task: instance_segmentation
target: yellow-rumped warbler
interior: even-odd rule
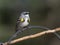
[[[25,11],[26,12],[22,12],[18,18],[16,24],[16,31],[21,30],[23,28],[28,26],[30,21],[29,12]]]
[[[18,35],[21,31],[29,26],[30,19],[29,14],[29,12],[25,11],[26,12],[22,12],[18,18],[16,24],[16,33],[7,41],[9,42]]]

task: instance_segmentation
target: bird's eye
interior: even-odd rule
[[[24,13],[24,15],[25,15],[29,13]]]
[[[28,22],[30,22],[30,19],[28,19]]]
[[[21,18],[20,21],[23,22],[25,21],[24,18]]]

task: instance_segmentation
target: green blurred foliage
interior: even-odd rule
[[[29,23],[32,25],[38,25],[45,26],[51,28],[55,28],[60,26],[59,23],[60,25],[60,0],[0,0],[0,41],[3,41],[4,42],[8,40],[11,36],[11,35],[15,33],[15,28],[17,16],[18,17],[22,11],[26,10],[30,11],[31,22]],[[46,45],[44,44],[48,45],[46,43],[50,40],[51,40],[52,37],[56,37],[55,36],[51,34],[49,37],[45,35],[45,36],[40,37],[36,38],[23,41],[17,44],[22,45]],[[27,30],[23,32],[20,36],[21,37],[27,35],[34,34],[40,31],[42,31],[42,29],[34,29],[30,30]]]

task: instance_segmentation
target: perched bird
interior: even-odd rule
[[[18,18],[16,24],[16,31],[21,30],[23,28],[27,27],[29,25],[30,21],[29,12],[25,11],[26,12],[22,12]]]
[[[18,18],[16,22],[16,30],[15,28],[16,32],[8,41],[9,42],[14,38],[20,33],[24,30],[21,29],[27,28],[29,25],[30,21],[29,12],[25,11],[21,13]]]

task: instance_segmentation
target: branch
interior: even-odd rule
[[[18,42],[22,42],[21,41],[29,39],[38,37],[46,34],[53,33],[59,31],[60,31],[60,28],[56,28],[56,29],[44,31],[42,32],[40,32],[36,34],[26,36],[13,40],[9,42],[9,44],[13,44]],[[3,45],[8,45],[8,42],[4,42],[6,43],[3,43]]]

